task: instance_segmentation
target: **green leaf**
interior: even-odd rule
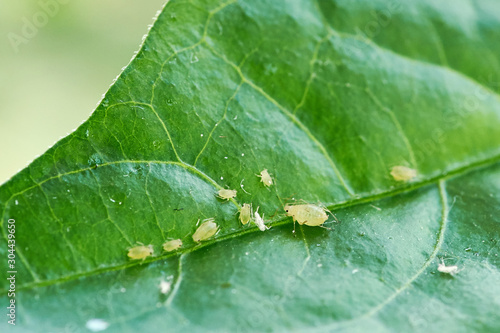
[[[136,57],[115,82],[89,120],[0,188],[3,239],[0,243],[0,256],[7,258],[9,225],[16,225],[16,328],[2,321],[2,331],[82,332],[89,319],[100,318],[109,323],[108,332],[207,331],[404,331],[492,332],[500,330],[500,263],[498,256],[500,210],[500,124],[499,69],[500,6],[492,1],[437,3],[429,0],[406,3],[378,1],[174,1],[165,6]],[[293,198],[326,205],[342,223],[326,222],[333,230],[298,225],[295,236],[292,223],[281,208]],[[264,232],[239,224],[237,212],[243,203],[253,203],[272,228]],[[191,238],[198,220],[214,217],[221,231],[212,239],[197,245]],[[126,250],[139,242],[154,245],[155,255],[143,261],[129,261]],[[406,182],[395,180],[390,173],[393,166],[406,166],[416,170],[418,176]],[[179,238],[185,243],[176,253],[162,253],[161,246],[166,240]],[[236,198],[227,202],[216,198],[217,191],[226,187],[239,190]],[[276,183],[267,190],[256,175],[268,168]],[[447,266],[457,265],[459,273],[452,275],[436,271],[441,258]],[[3,278],[1,304],[9,304],[9,282]],[[159,282],[172,283],[167,294],[160,293]]]

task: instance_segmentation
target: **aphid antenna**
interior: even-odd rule
[[[294,193],[290,196],[286,198],[283,199],[286,201],[287,201],[291,200],[296,201],[296,200],[292,198],[298,193],[296,192]]]
[[[277,215],[277,213],[280,209],[281,208],[276,208],[275,212],[272,214],[270,218],[272,219],[273,218]],[[279,214],[282,215],[284,214]]]
[[[444,260],[457,259],[459,259],[459,257],[444,257],[444,256],[440,258],[441,262],[444,263]]]
[[[286,198],[286,200],[290,200],[290,198],[293,202],[288,204],[286,204],[292,206],[306,204],[311,204],[311,203],[303,199],[294,199],[292,194],[292,197],[288,198]],[[318,204],[314,204],[321,207],[324,208],[322,204],[318,200]]]

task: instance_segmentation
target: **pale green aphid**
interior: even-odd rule
[[[392,169],[390,174],[391,174],[395,181],[407,181],[411,180],[417,176],[417,171],[414,169],[404,166],[394,166]]]
[[[251,219],[252,213],[252,208],[251,204],[244,203],[240,211],[240,220],[243,225],[244,225],[248,224]]]
[[[264,231],[268,229],[270,228],[265,225],[263,217],[262,218],[258,212],[259,207],[258,207],[254,214],[254,218],[255,217],[253,221],[258,227],[260,231]]]
[[[164,251],[169,252],[179,249],[183,244],[181,240],[182,239],[173,239],[175,240],[170,240],[165,242],[163,245],[163,247]]]
[[[284,209],[287,216],[291,216],[296,223],[297,221],[300,225],[317,226],[321,226],[328,218],[326,209],[320,206],[311,204],[300,204],[296,205],[285,205]]]
[[[146,245],[148,246],[143,245],[139,245],[129,249],[128,253],[128,257],[133,260],[145,259],[146,258],[154,253],[154,250],[152,245]]]
[[[228,200],[232,198],[236,197],[237,193],[237,191],[235,190],[226,189],[222,189],[218,191],[218,198]]]
[[[195,232],[192,237],[195,242],[200,242],[208,239],[214,235],[218,232],[218,227],[216,223],[214,222],[214,218],[211,218],[203,220],[203,223],[199,226]]]
[[[260,175],[256,175],[261,178],[261,182],[263,182],[264,186],[268,187],[272,185],[273,185],[273,180],[269,173],[267,169],[263,169],[265,170],[261,171]]]

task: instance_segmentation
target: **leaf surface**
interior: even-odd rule
[[[139,53],[116,81],[89,120],[0,188],[3,239],[0,243],[0,253],[6,258],[9,219],[15,220],[18,327],[26,331],[84,331],[87,320],[99,317],[110,323],[109,332],[162,331],[281,331],[289,329],[327,331],[494,331],[500,329],[500,276],[498,255],[500,183],[500,101],[498,93],[500,7],[491,1],[454,3],[454,12],[429,0],[405,5],[383,1],[236,1],[170,1],[157,19]],[[284,216],[282,206],[293,198],[322,203],[335,213],[341,224],[326,223],[335,230],[299,226],[295,236],[291,219]],[[252,203],[273,227],[262,233],[254,226],[242,227],[237,213],[243,203]],[[198,220],[214,217],[221,231],[211,240],[198,244],[191,240]],[[143,261],[129,261],[126,250],[140,242],[154,247],[155,255]],[[417,177],[407,182],[395,181],[390,173],[393,166],[406,166],[417,170]],[[161,246],[167,239],[182,239],[183,247],[175,253],[162,253]],[[441,257],[448,266],[457,265],[460,271],[454,277],[436,271]],[[267,190],[256,175],[267,168],[276,183]],[[238,189],[237,198],[227,201],[215,197],[221,188]],[[171,283],[168,293],[160,294],[159,282]],[[0,284],[4,296],[10,285],[4,278]]]

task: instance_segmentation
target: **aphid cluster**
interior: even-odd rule
[[[284,208],[287,216],[292,216],[294,223],[294,233],[295,231],[295,221],[301,225],[318,226],[322,227],[328,218],[327,214],[328,210],[320,206],[307,203],[302,204],[287,204]],[[208,218],[201,221],[198,219],[196,231],[192,234],[193,241],[197,243],[208,240],[217,234],[220,230],[219,226],[215,222],[215,218]],[[239,219],[242,225],[247,225],[252,222],[262,231],[270,229],[265,223],[264,215],[258,214],[259,206],[254,212],[251,203],[244,203],[239,212]],[[152,245],[145,245],[141,244],[133,247],[128,250],[128,257],[132,260],[144,260],[148,257],[153,255],[154,249]],[[181,248],[183,245],[182,239],[171,239],[164,242],[162,247],[165,252],[172,252]],[[234,199],[237,195],[237,190],[227,189],[221,189],[215,194],[218,198],[226,201]],[[263,169],[257,176],[266,188],[272,186],[274,182],[267,169]],[[170,289],[170,282],[161,282],[160,289],[162,293],[167,293]],[[439,270],[443,269],[440,264]]]
[[[240,221],[243,225],[247,225],[251,220],[262,232],[270,228],[266,226],[265,227],[264,219],[260,215],[258,212],[259,207],[258,206],[255,212],[253,212],[252,205],[247,203],[244,203],[240,211]]]

